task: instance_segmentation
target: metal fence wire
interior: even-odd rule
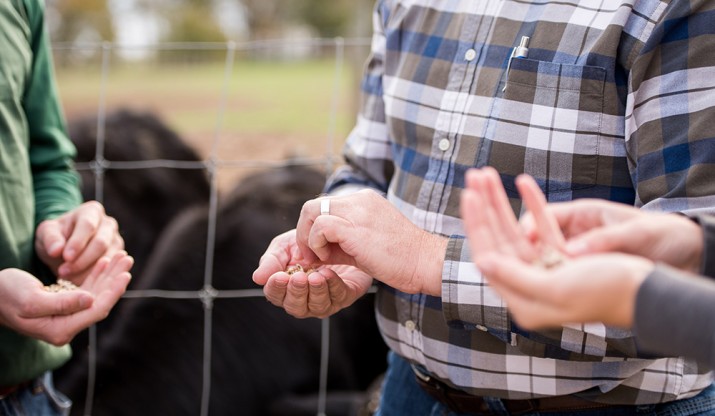
[[[224,130],[230,83],[235,80],[234,66],[238,59],[248,53],[270,53],[279,49],[304,47],[332,54],[334,65],[333,78],[325,81],[332,95],[324,143],[324,154],[300,158],[289,162],[322,167],[326,173],[335,168],[338,141],[337,132],[338,107],[342,99],[341,90],[346,62],[346,48],[358,47],[366,50],[370,40],[362,38],[337,38],[328,39],[286,40],[214,43],[164,43],[136,46],[111,43],[76,43],[70,44],[54,43],[53,48],[56,56],[77,54],[99,56],[100,83],[98,89],[97,118],[96,122],[97,136],[96,152],[93,160],[87,163],[77,163],[77,169],[93,171],[95,179],[95,199],[102,203],[105,197],[104,179],[105,173],[111,170],[129,170],[163,168],[206,170],[210,183],[209,213],[203,281],[203,288],[196,291],[146,290],[128,290],[122,298],[196,299],[201,301],[204,313],[203,354],[201,358],[203,366],[200,415],[208,415],[211,390],[212,333],[212,313],[215,298],[264,298],[261,288],[238,290],[219,290],[213,287],[213,269],[219,187],[217,176],[222,169],[275,167],[286,162],[269,160],[223,158],[219,146]],[[111,161],[105,158],[106,121],[108,109],[108,89],[111,84],[110,75],[115,54],[129,51],[146,52],[176,51],[190,54],[199,51],[224,54],[223,77],[212,140],[206,159],[197,162],[166,160]],[[321,344],[319,394],[316,415],[324,415],[326,402],[329,337],[329,317],[321,322],[322,339]],[[96,374],[97,326],[89,328],[89,361],[87,390],[84,410],[86,415],[92,414],[97,381]]]

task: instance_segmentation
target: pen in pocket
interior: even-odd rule
[[[507,65],[506,74],[505,85],[502,91],[503,92],[507,89],[508,76],[513,58],[524,58],[528,57],[528,53],[529,51],[528,46],[530,38],[527,36],[522,36],[519,44],[517,47],[513,48]]]

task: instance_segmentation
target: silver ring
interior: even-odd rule
[[[323,215],[330,215],[330,199],[328,198],[323,198],[322,200],[321,198],[320,210],[320,214]]]

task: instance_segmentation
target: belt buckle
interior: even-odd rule
[[[414,364],[410,364],[411,368],[415,375],[417,377],[421,380],[426,383],[428,383],[431,381],[431,377],[422,371]]]

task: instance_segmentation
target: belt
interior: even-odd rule
[[[423,390],[437,400],[450,408],[452,412],[479,415],[492,415],[488,402],[482,397],[469,394],[463,391],[453,388],[429,375],[412,365],[417,382]],[[519,400],[499,399],[507,411],[513,415],[525,414],[535,412],[553,412],[586,410],[604,408],[622,408],[630,406],[599,403],[569,395]]]
[[[14,393],[15,392],[20,390],[31,385],[33,380],[21,383],[15,385],[7,386],[0,386],[0,400],[1,400]]]

